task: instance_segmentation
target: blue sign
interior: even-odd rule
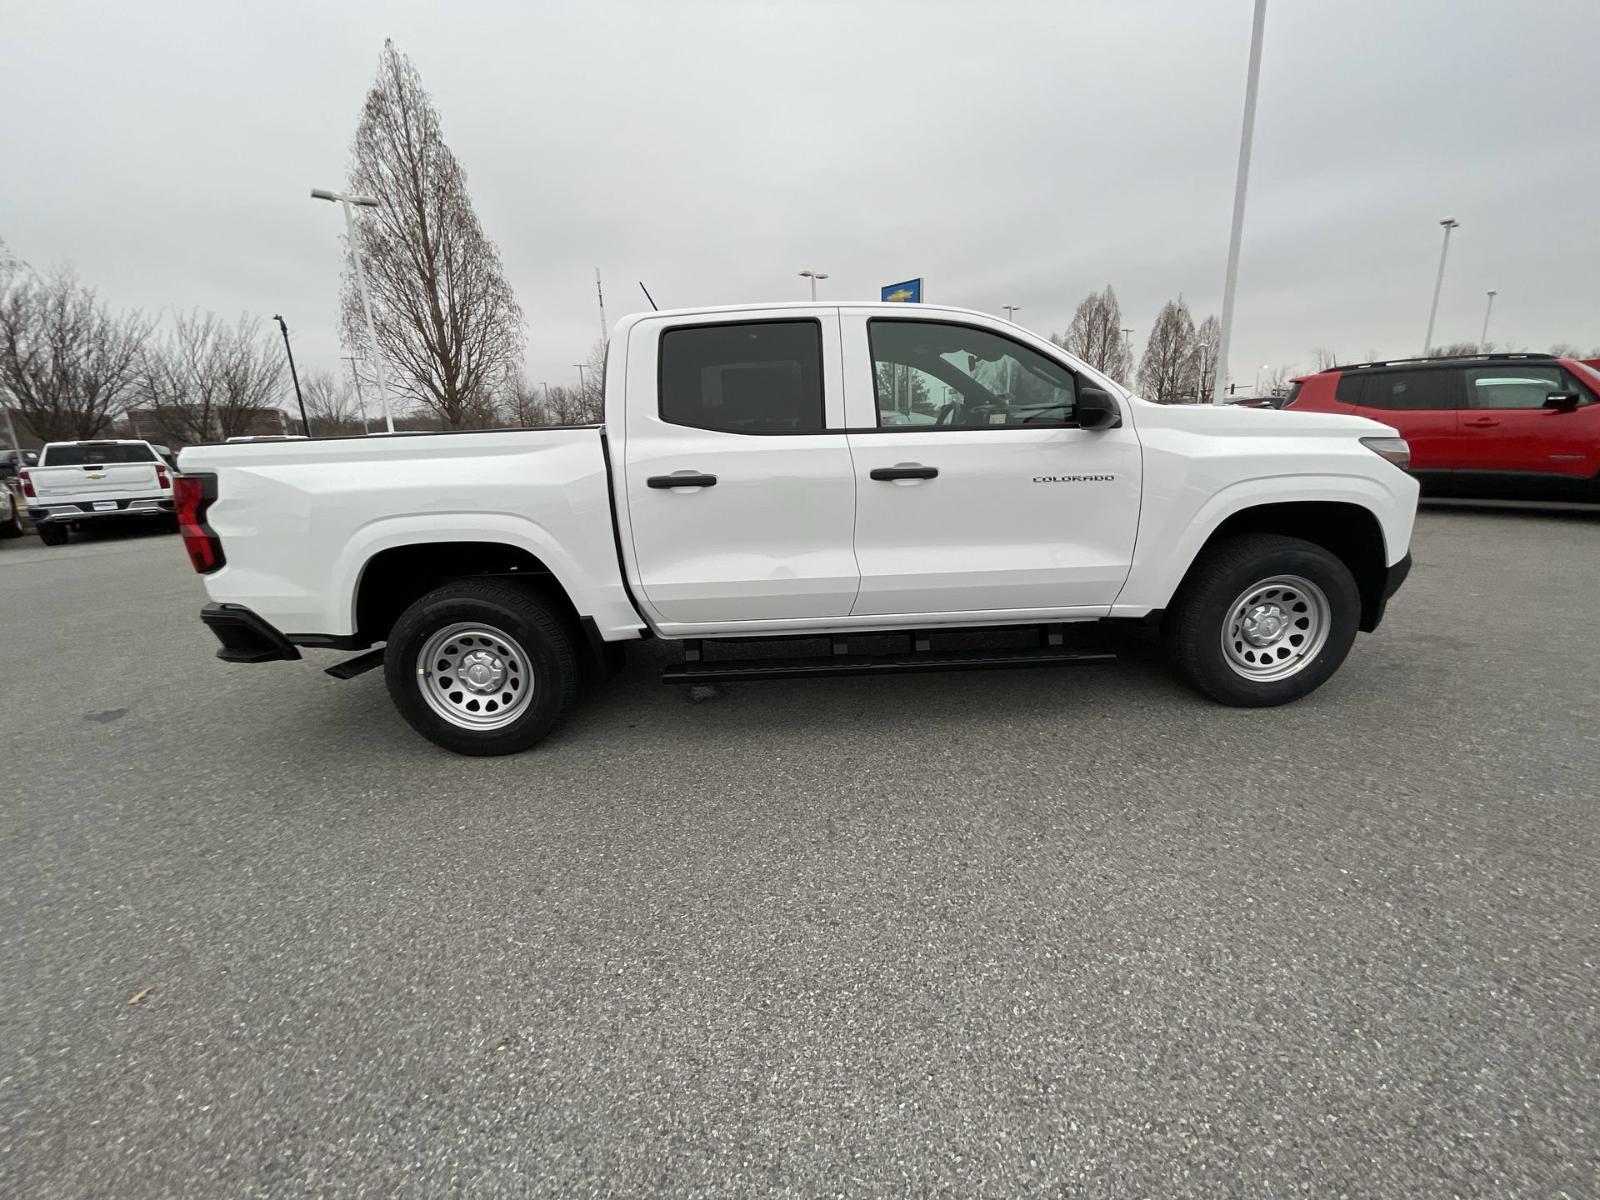
[[[916,303],[921,302],[923,281],[920,277],[902,282],[883,286],[881,290],[881,300],[885,302],[897,302]]]

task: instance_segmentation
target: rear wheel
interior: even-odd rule
[[[1231,538],[1211,548],[1194,568],[1168,612],[1163,630],[1169,657],[1176,671],[1195,687],[1223,703],[1244,708],[1286,704],[1312,692],[1336,672],[1353,644],[1360,616],[1360,593],[1345,563],[1318,545],[1285,536],[1261,534]]]
[[[401,616],[390,633],[385,654],[385,677],[392,699],[402,716],[422,735],[442,747],[464,755],[501,755],[525,750],[543,739],[559,722],[573,703],[577,680],[576,662],[565,622],[539,598],[514,585],[482,580],[446,585],[417,600]]]
[[[50,546],[57,546],[65,544],[68,540],[68,529],[65,524],[53,522],[42,522],[35,527],[43,545]]]

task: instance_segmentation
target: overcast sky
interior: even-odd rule
[[[880,284],[924,275],[927,299],[993,311],[1017,303],[1019,321],[1041,332],[1061,331],[1086,292],[1113,283],[1140,349],[1160,303],[1181,292],[1199,317],[1220,305],[1249,32],[1251,0],[870,2],[449,3],[53,3],[10,5],[0,46],[0,239],[36,267],[68,261],[114,305],[286,315],[306,364],[336,368],[340,214],[306,192],[343,183],[358,112],[386,35],[416,62],[527,318],[529,378],[569,382],[599,332],[592,270],[603,269],[609,318],[642,308],[641,278],[664,308],[805,297],[804,267],[830,272],[822,298],[876,298]],[[1308,364],[1317,345],[1351,360],[1419,351],[1446,214],[1463,222],[1453,239],[1435,341],[1475,340],[1489,287],[1498,289],[1491,339],[1542,350],[1558,339],[1600,347],[1600,109],[1594,0],[1469,5],[1447,0],[1271,0],[1231,368],[1248,381],[1260,364]]]

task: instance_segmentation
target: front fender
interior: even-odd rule
[[[1203,497],[1178,495],[1160,498],[1167,517],[1142,522],[1132,568],[1112,609],[1112,616],[1138,616],[1166,606],[1201,549],[1225,520],[1252,507],[1299,502],[1328,502],[1353,504],[1373,514],[1384,537],[1384,564],[1392,566],[1408,554],[1418,486],[1413,478],[1395,469],[1393,482],[1364,475],[1331,473],[1304,475],[1283,474],[1240,480]],[[1147,511],[1154,507],[1147,496]]]

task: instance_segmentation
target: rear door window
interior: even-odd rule
[[[1362,407],[1384,410],[1403,411],[1452,409],[1458,406],[1455,379],[1459,372],[1450,368],[1372,372],[1361,377],[1363,384],[1360,403]]]
[[[660,344],[659,400],[661,420],[678,425],[739,434],[814,433],[824,432],[821,331],[817,320],[800,320],[688,326],[666,330]]]

